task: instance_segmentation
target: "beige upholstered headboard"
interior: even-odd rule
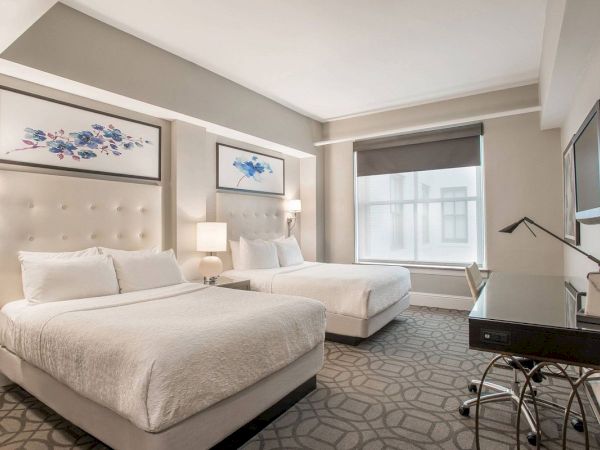
[[[285,205],[285,199],[278,197],[274,197],[218,192],[216,202],[216,216],[218,222],[228,222],[228,240],[238,240],[240,236],[251,239],[271,239],[283,236],[287,233]],[[225,269],[231,268],[230,251],[225,255],[221,255]]]
[[[137,249],[162,246],[162,223],[161,186],[142,184],[0,170],[0,306],[9,301],[22,298],[21,277],[17,254],[18,250],[37,251],[70,251],[95,246],[101,246],[125,249]]]

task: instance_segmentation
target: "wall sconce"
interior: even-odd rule
[[[301,212],[301,200],[297,199],[287,201],[287,211],[292,215],[287,218],[288,237],[291,236],[291,232],[295,226],[297,221],[297,214]]]
[[[214,284],[223,270],[223,265],[221,259],[217,256],[213,255],[213,252],[224,252],[227,248],[227,223],[207,222],[197,223],[196,237],[197,241],[196,247],[197,251],[207,252],[211,255],[203,257],[200,262],[199,270],[204,279],[204,284]]]

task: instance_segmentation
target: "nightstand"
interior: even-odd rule
[[[211,284],[211,286],[221,287],[225,288],[241,290],[250,290],[250,279],[234,279],[222,276],[217,279],[215,284]]]

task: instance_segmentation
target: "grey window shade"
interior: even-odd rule
[[[354,142],[354,150],[356,154],[357,176],[363,176],[432,170],[460,167],[480,166],[480,137],[483,133],[483,127],[481,123],[477,124],[404,135],[359,141]]]

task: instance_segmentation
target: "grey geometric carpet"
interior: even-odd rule
[[[325,366],[318,375],[318,389],[299,402],[244,446],[244,450],[273,449],[474,449],[474,419],[460,416],[457,411],[459,404],[470,396],[466,388],[468,378],[478,378],[492,355],[468,350],[468,333],[467,313],[432,308],[412,307],[381,331],[357,347],[327,342]],[[13,386],[0,390],[0,449],[107,449],[104,445],[63,419],[20,388]],[[515,449],[515,417],[509,404],[495,404],[482,408],[481,435],[481,450]],[[560,448],[562,417],[551,411],[541,409],[543,448],[554,449]],[[563,402],[568,392],[563,380],[547,379],[539,389],[540,397]],[[600,426],[590,417],[591,448],[600,448]],[[569,449],[583,448],[583,435],[568,428]],[[508,370],[494,370],[493,379],[500,381],[510,381]],[[526,426],[522,424],[521,449],[535,448],[526,443]]]

